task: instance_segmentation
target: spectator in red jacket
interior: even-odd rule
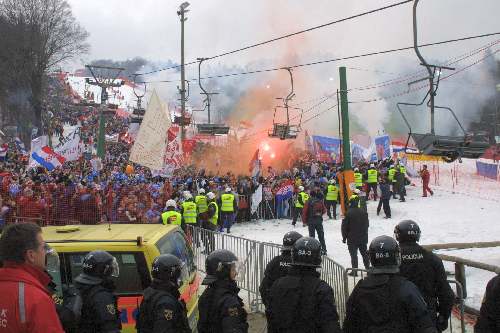
[[[429,192],[431,196],[434,194],[432,190],[431,190],[429,186],[430,178],[430,174],[427,168],[427,165],[423,165],[422,170],[419,172],[422,179],[423,187],[423,197],[427,197],[427,192]]]
[[[3,261],[3,268],[0,268],[0,290],[2,290],[0,300],[0,333],[15,333],[20,332],[31,333],[47,332],[64,333],[56,311],[54,302],[51,297],[47,287],[51,280],[48,274],[44,271],[46,254],[45,245],[40,227],[32,223],[21,223],[7,226],[0,239],[0,256]]]

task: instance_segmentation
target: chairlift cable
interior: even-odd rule
[[[364,12],[339,19],[323,24],[316,26],[311,27],[303,30],[277,37],[250,45],[237,49],[230,51],[224,52],[220,54],[207,58],[206,60],[210,60],[218,58],[250,49],[295,36],[301,34],[315,30],[323,28],[336,24],[354,19],[364,16],[382,11],[412,2],[414,0],[405,0],[400,2],[391,4],[383,7],[378,8]],[[161,72],[166,70],[180,68],[181,64],[164,68],[143,73],[138,73],[138,75],[149,75],[155,73]],[[191,61],[183,65],[185,66],[199,63],[196,61]]]

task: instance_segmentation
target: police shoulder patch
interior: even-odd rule
[[[107,304],[106,307],[107,311],[112,315],[115,315],[116,313],[116,309],[114,305],[115,304]]]
[[[230,307],[232,308],[228,308],[228,310],[229,316],[234,317],[238,316],[239,312],[239,311],[237,307]]]
[[[165,319],[169,321],[173,319],[173,310],[167,309],[164,310],[164,315]]]

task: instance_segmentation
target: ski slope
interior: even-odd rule
[[[421,185],[407,187],[408,199],[403,203],[398,200],[391,200],[392,218],[388,220],[380,216],[376,216],[377,203],[373,201],[368,202],[368,210],[370,222],[369,233],[369,240],[380,235],[393,235],[394,226],[400,221],[406,219],[411,219],[417,222],[422,230],[421,244],[427,244],[457,242],[496,241],[500,239],[500,206],[497,201],[484,199],[460,193],[453,193],[447,189],[437,187],[433,188],[435,192],[434,197],[421,198]],[[268,242],[281,243],[283,234],[293,229],[290,219],[279,220],[261,220],[254,222],[236,224],[231,230],[233,235]],[[341,221],[339,216],[337,220],[324,220],[325,238],[329,256],[345,267],[351,267],[347,245],[342,243],[341,230]],[[478,309],[487,283],[495,274],[471,268],[466,268],[468,298],[466,304]],[[446,254],[454,255],[498,265],[500,264],[500,252],[498,248],[488,248],[457,251],[447,251]],[[299,221],[295,230],[307,236],[308,232]],[[453,263],[445,263],[445,269],[453,271]],[[361,256],[359,262],[362,267]]]

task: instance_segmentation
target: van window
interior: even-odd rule
[[[119,278],[112,278],[116,286],[116,293],[120,295],[130,295],[141,294],[143,290],[150,284],[150,279],[144,255],[142,252],[108,252],[115,257],[119,266]],[[72,281],[82,272],[83,257],[88,253],[65,253],[66,270]]]
[[[178,257],[186,266],[188,276],[183,276],[183,281],[186,281],[192,273],[196,271],[195,267],[194,262],[193,254],[191,249],[188,245],[184,236],[181,232],[175,232],[167,235],[162,238],[157,242],[156,246],[158,247],[160,254],[172,254]]]

